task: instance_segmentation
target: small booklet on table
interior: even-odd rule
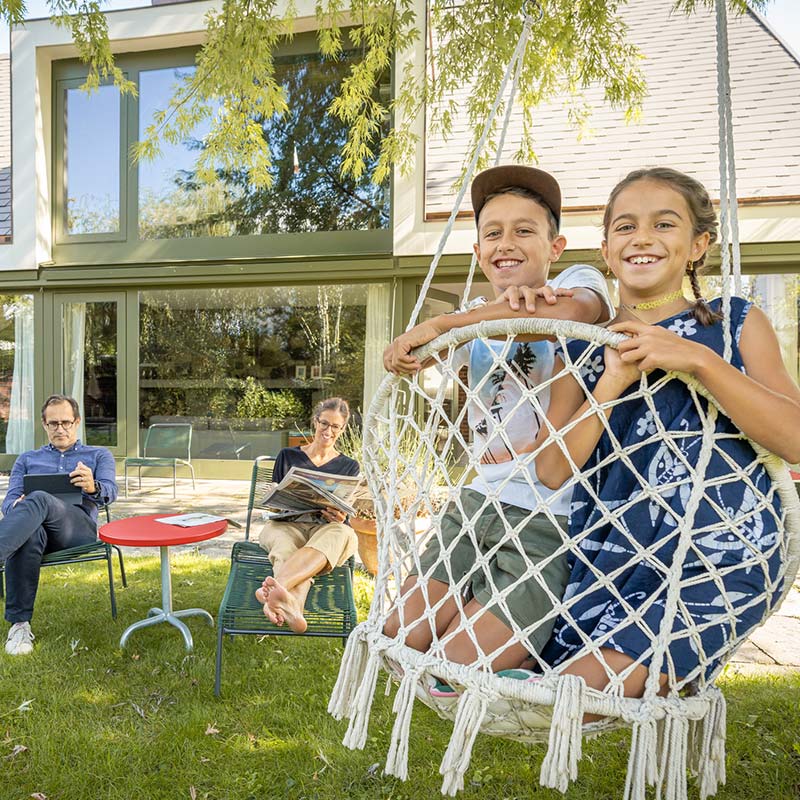
[[[211,523],[225,520],[235,527],[242,527],[241,524],[229,518],[198,512],[191,513],[160,518],[155,519],[157,522],[174,525],[181,527],[194,527]]]
[[[362,476],[351,476],[328,473],[296,467],[292,467],[282,480],[271,489],[261,500],[259,505],[277,511],[268,517],[274,520],[286,520],[295,519],[308,515],[317,517],[324,508],[337,509],[348,515],[355,515],[355,509],[351,503],[362,490],[366,489]]]

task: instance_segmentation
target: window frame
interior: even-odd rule
[[[67,77],[54,81],[53,116],[57,133],[54,137],[54,169],[53,184],[55,188],[53,214],[53,243],[71,243],[126,242],[129,227],[127,223],[128,171],[125,167],[124,157],[127,146],[127,119],[129,115],[128,105],[120,92],[119,97],[119,191],[118,200],[119,230],[114,232],[69,234],[67,223],[67,140],[68,130],[66,94],[68,90],[77,89],[85,82],[83,78]],[[100,86],[109,86],[111,82],[103,82]]]
[[[133,263],[218,262],[249,260],[260,262],[297,257],[331,257],[383,255],[392,253],[393,181],[389,181],[389,224],[385,229],[258,234],[224,237],[199,236],[175,239],[138,239],[138,167],[127,164],[129,145],[139,139],[139,98],[126,95],[121,97],[120,200],[120,227],[126,234],[81,234],[65,235],[65,130],[63,113],[59,115],[56,103],[62,92],[59,88],[54,94],[52,135],[54,152],[52,193],[53,241],[53,262],[58,265]],[[117,64],[138,88],[140,71],[193,66],[198,47],[187,47],[119,54],[116,58]],[[86,75],[86,67],[76,60],[53,61],[52,78],[54,88],[68,81],[80,86]],[[280,47],[279,56],[301,55],[317,52],[316,31],[298,35]]]

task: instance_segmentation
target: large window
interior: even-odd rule
[[[272,155],[271,187],[255,188],[246,169],[229,170],[220,165],[212,182],[199,182],[194,165],[204,147],[211,120],[199,124],[183,142],[161,142],[162,152],[154,161],[130,165],[127,154],[160,109],[165,110],[177,85],[195,69],[193,49],[119,55],[118,63],[138,89],[138,95],[121,96],[114,86],[105,85],[88,95],[80,88],[85,67],[75,62],[55,62],[54,71],[56,89],[54,107],[55,196],[55,261],[70,248],[100,247],[101,259],[130,260],[173,258],[184,259],[256,255],[372,253],[391,249],[389,185],[377,187],[369,181],[370,168],[359,179],[341,175],[342,150],[347,134],[345,125],[326,111],[357,56],[349,55],[336,62],[320,58],[312,35],[297,36],[276,59],[276,77],[284,89],[289,111],[285,116],[257,120]],[[259,246],[258,236],[284,235],[278,248]],[[71,248],[67,260],[84,257]],[[238,245],[224,242],[237,236]],[[101,247],[115,242],[113,251]],[[389,91],[388,77],[382,93]]]
[[[284,87],[289,111],[285,117],[260,120],[263,134],[271,149],[273,186],[260,190],[251,185],[247,171],[230,172],[219,169],[213,184],[198,184],[193,166],[210,124],[199,126],[190,138],[179,144],[165,145],[159,159],[139,166],[139,238],[154,239],[200,236],[224,236],[298,232],[383,229],[388,227],[388,196],[384,188],[372,185],[366,176],[358,180],[340,175],[341,149],[347,139],[345,126],[326,111],[341,81],[352,66],[352,58],[330,63],[313,54],[277,59],[276,78]],[[177,82],[193,71],[192,67],[140,71],[139,76],[139,130],[141,136],[157,110],[165,108]]]
[[[0,399],[0,452],[18,454],[34,447],[34,427],[37,422],[37,415],[34,406],[34,330],[33,299],[32,295],[0,295]]]
[[[291,441],[302,441],[301,434],[307,430],[312,406],[323,397],[336,395],[346,398],[355,412],[363,406],[365,382],[374,381],[379,369],[379,354],[386,340],[388,288],[384,285],[358,286],[331,286],[144,291],[140,293],[139,425],[142,438],[148,425],[159,422],[188,421],[193,425],[192,457],[249,459],[262,454],[272,454]],[[369,318],[369,331],[381,326],[370,346],[366,347]]]

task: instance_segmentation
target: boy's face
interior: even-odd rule
[[[537,289],[546,283],[550,263],[558,260],[566,245],[566,240],[561,234],[550,240],[548,213],[540,204],[530,199],[511,194],[503,194],[489,200],[481,209],[478,226],[478,242],[474,246],[476,257],[485,276],[498,296],[510,286],[527,286]]]

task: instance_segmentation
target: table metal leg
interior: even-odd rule
[[[213,627],[214,621],[210,613],[202,609],[195,608],[173,611],[172,601],[171,573],[168,546],[160,546],[161,563],[162,608],[150,608],[147,618],[133,623],[124,631],[120,640],[120,647],[124,649],[131,634],[135,631],[158,623],[165,622],[174,626],[180,631],[183,637],[187,651],[191,651],[193,647],[193,639],[190,631],[180,618],[191,616],[203,616]]]

